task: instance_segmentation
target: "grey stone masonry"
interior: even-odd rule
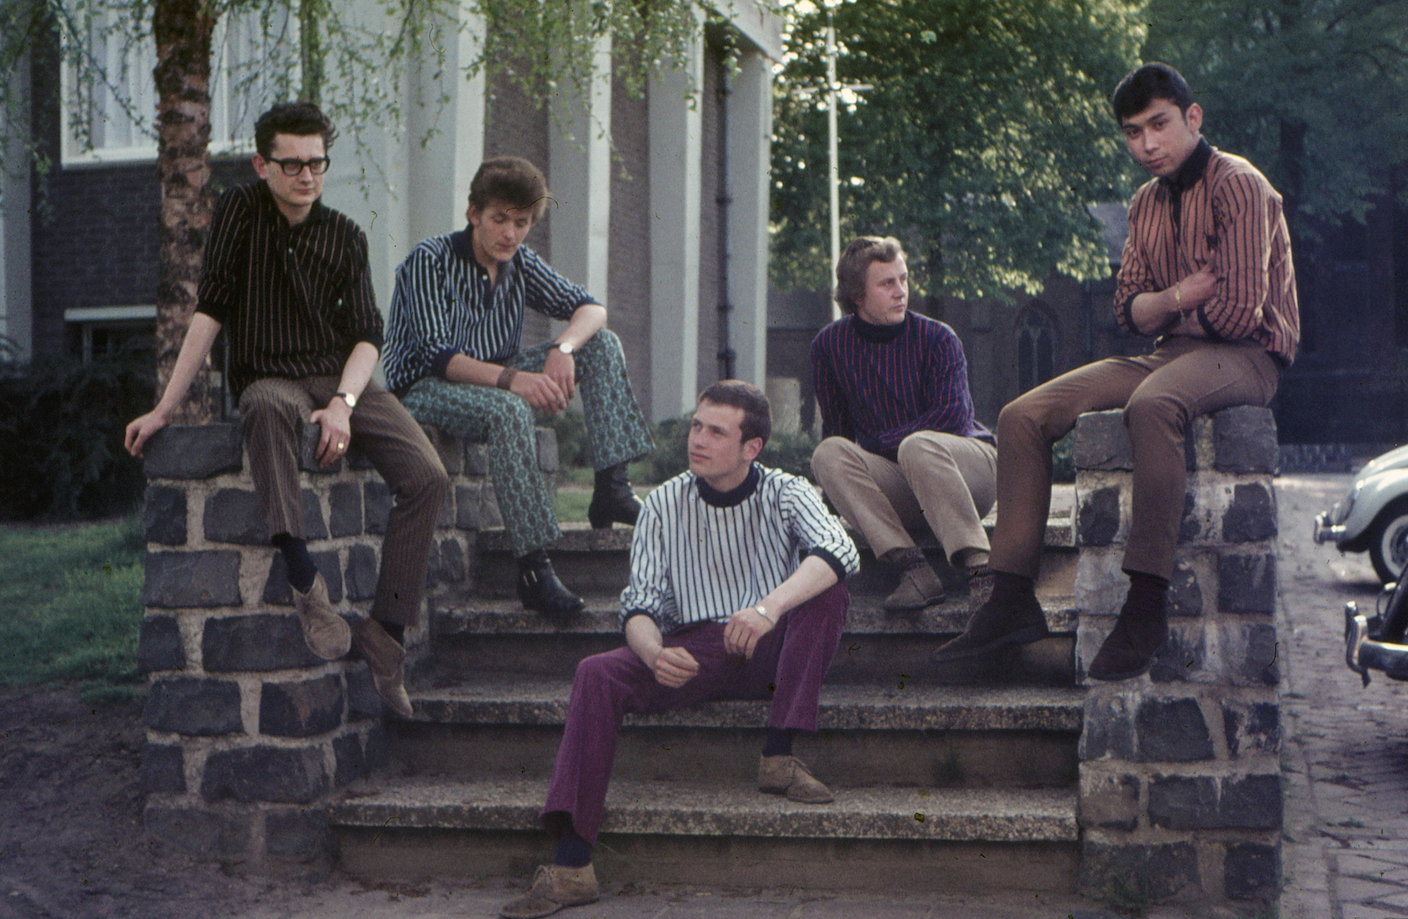
[[[1130,527],[1132,455],[1121,412],[1090,413],[1079,418],[1074,449],[1080,554],[1075,589],[1080,616],[1075,653],[1078,678],[1087,685],[1080,755],[1081,886],[1088,895],[1211,902],[1273,899],[1280,889],[1282,806],[1279,758],[1281,743],[1279,648],[1275,623],[1277,514],[1272,478],[1278,459],[1275,424],[1267,408],[1238,407],[1193,420],[1185,445],[1188,481],[1175,568],[1168,595],[1171,635],[1146,677],[1109,684],[1090,681],[1084,673],[1121,609],[1129,580],[1120,567]]]
[[[333,855],[326,806],[337,789],[380,765],[385,758],[384,712],[365,665],[356,657],[328,663],[309,652],[295,616],[283,558],[273,548],[242,446],[238,423],[166,427],[146,448],[148,485],[143,523],[148,545],[139,662],[151,681],[142,720],[148,732],[140,769],[149,832],[204,857],[277,870],[282,864],[325,866]],[[301,435],[302,501],[310,550],[329,587],[330,598],[349,617],[368,615],[374,597],[381,540],[395,498],[365,458],[355,453],[327,470],[317,466],[312,457],[318,431],[310,425]],[[487,475],[483,445],[429,432],[453,482],[435,534],[427,583],[427,606],[443,601],[447,592],[474,588],[478,530],[501,518]],[[407,632],[410,674],[417,674],[428,655],[426,618]],[[549,430],[538,437],[540,472],[553,484],[557,467],[556,441]]]

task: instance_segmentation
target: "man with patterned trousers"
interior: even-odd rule
[[[1158,337],[1150,355],[1105,359],[1071,371],[1023,395],[1003,409],[998,421],[998,521],[992,541],[993,593],[963,634],[936,652],[936,658],[952,660],[1040,638],[1048,632],[1034,589],[1051,493],[1051,447],[1085,412],[1121,408],[1132,441],[1133,465],[1131,523],[1122,567],[1131,583],[1113,629],[1089,665],[1090,678],[1119,681],[1145,674],[1168,635],[1165,595],[1173,570],[1186,486],[1184,441],[1187,425],[1198,415],[1237,405],[1267,406],[1297,349],[1299,322],[1294,270],[1281,196],[1247,160],[1214,149],[1199,135],[1203,114],[1182,76],[1166,64],[1149,63],[1128,74],[1113,92],[1112,107],[1132,157],[1156,177],[1136,191],[1129,208],[1129,228],[1113,303],[1117,321],[1127,332]]]
[[[548,192],[543,174],[525,158],[501,157],[484,161],[471,182],[467,229],[421,241],[399,268],[389,317],[386,366],[387,381],[416,418],[445,432],[487,442],[489,473],[518,564],[517,594],[526,608],[555,617],[580,612],[585,603],[562,586],[544,548],[561,537],[548,488],[538,471],[533,411],[551,415],[564,411],[580,383],[591,460],[597,475],[588,515],[593,528],[610,528],[614,522],[634,524],[640,505],[627,480],[627,463],[648,453],[654,444],[631,389],[619,339],[606,328],[607,309],[581,288],[558,274],[522,241],[546,207]],[[555,341],[524,349],[521,342],[525,307],[568,324]]]
[[[944,600],[944,586],[908,532],[924,525],[932,531],[955,568],[970,576],[986,569],[990,547],[981,519],[993,507],[996,451],[992,434],[975,419],[962,343],[949,325],[908,312],[909,284],[905,254],[895,238],[861,237],[850,242],[838,262],[836,300],[847,315],[824,328],[812,343],[811,358],[824,438],[813,454],[812,467],[828,498],[851,525],[864,534],[876,556],[900,569],[900,583],[882,604],[890,612],[921,610]]]
[[[319,202],[335,129],[322,112],[311,103],[280,103],[256,121],[253,166],[261,182],[228,190],[216,204],[196,305],[169,382],[155,409],[127,426],[126,447],[139,457],[148,438],[168,424],[223,327],[229,343],[229,385],[237,396],[254,483],[273,541],[284,557],[296,609],[310,650],[326,660],[343,657],[354,640],[369,665],[377,691],[390,708],[407,718],[413,713],[403,682],[404,630],[418,621],[434,527],[448,488],[447,473],[425,433],[394,396],[371,379],[382,342],[382,321],[372,290],[366,236],[352,220]],[[377,588],[370,618],[358,618],[350,628],[329,601],[326,583],[307,549],[298,460],[300,428],[309,423],[320,426],[316,457],[323,467],[340,461],[354,443],[382,475],[395,498],[383,540]]]
[[[816,730],[820,686],[839,645],[850,596],[842,580],[858,569],[858,552],[839,521],[829,513],[808,481],[754,462],[772,430],[768,400],[756,387],[742,381],[722,381],[701,393],[688,438],[689,471],[667,481],[646,498],[632,541],[630,583],[621,598],[626,647],[584,659],[577,667],[562,740],[542,816],[543,826],[559,840],[555,865],[540,867],[529,892],[506,905],[500,915],[514,919],[543,916],[599,897],[590,851],[601,828],[618,732],[626,713],[660,713],[690,704],[725,699],[771,700],[769,724],[759,766],[759,790],[814,805],[832,801],[832,793],[791,753],[795,733]]]

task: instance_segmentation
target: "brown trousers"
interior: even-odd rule
[[[435,526],[448,488],[448,476],[439,457],[422,428],[393,395],[372,381],[365,389],[350,417],[351,446],[367,457],[388,485],[394,498],[382,544],[377,590],[372,609],[373,619],[411,627],[418,621],[426,575],[427,561]],[[285,534],[305,538],[298,455],[300,430],[314,410],[326,406],[337,390],[338,376],[315,376],[296,380],[268,378],[253,383],[240,397],[240,410],[252,474],[271,535]]]
[[[1257,342],[1217,342],[1185,337],[1165,338],[1150,356],[1108,358],[1070,371],[1022,395],[1004,408],[999,416],[997,477],[998,517],[992,540],[991,568],[1032,578],[1037,576],[1051,496],[1051,448],[1085,412],[1122,408],[1133,448],[1132,518],[1123,564],[1124,570],[1171,578],[1186,487],[1184,442],[1186,427],[1195,416],[1238,405],[1267,406],[1280,381],[1277,363]]]

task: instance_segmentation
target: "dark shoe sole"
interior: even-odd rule
[[[810,804],[825,804],[834,803],[835,799],[834,794],[823,800],[810,800],[792,796],[788,792],[787,788],[765,788],[760,785],[759,792],[766,794],[780,796],[792,801],[799,803]]]
[[[944,603],[947,598],[943,595],[936,598],[931,599],[920,605],[896,606],[886,606],[882,604],[882,610],[887,613],[901,613],[921,611]]]
[[[1087,677],[1104,682],[1117,682],[1136,678],[1145,675],[1150,671],[1153,662],[1152,658],[1140,668],[1121,673],[1099,673],[1093,669],[1087,672]]]
[[[1041,624],[1014,631],[983,645],[955,651],[947,651],[942,647],[933,652],[929,660],[934,663],[946,663],[958,661],[990,653],[1009,645],[1022,645],[1029,644],[1047,637],[1051,634],[1049,629],[1045,624]]]

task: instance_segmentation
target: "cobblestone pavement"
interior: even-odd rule
[[[1302,475],[1276,479],[1280,526],[1279,573],[1282,605],[1281,646],[1288,655],[1282,696],[1286,737],[1282,769],[1287,782],[1287,831],[1283,853],[1286,883],[1281,905],[1280,919],[1383,919],[1408,917],[1408,731],[1408,687],[1375,674],[1368,688],[1345,666],[1342,617],[1343,604],[1351,599],[1372,610],[1380,585],[1365,554],[1342,555],[1332,546],[1316,546],[1310,536],[1313,516],[1340,498],[1350,482],[1347,475]]]

